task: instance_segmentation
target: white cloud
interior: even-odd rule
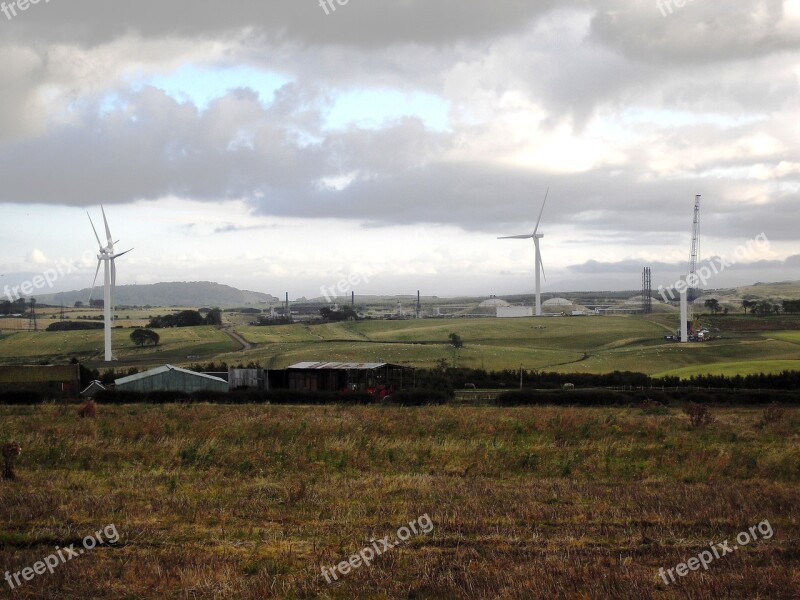
[[[38,266],[45,265],[50,263],[50,259],[40,250],[34,249],[26,256],[26,260],[30,263]]]
[[[188,11],[146,0],[131,6],[115,3],[113,11],[79,0],[68,7],[52,2],[5,25],[0,68],[0,201],[4,207],[0,264],[38,248],[44,256],[78,256],[84,246],[82,207],[106,203],[123,239],[138,248],[126,261],[127,273],[141,282],[170,278],[210,278],[245,286],[254,273],[281,287],[302,286],[357,266],[375,275],[375,285],[408,285],[415,277],[436,279],[450,290],[504,285],[527,272],[530,256],[494,244],[497,233],[531,225],[545,187],[553,190],[546,218],[553,283],[570,281],[567,267],[593,258],[606,261],[669,259],[685,255],[694,193],[704,195],[703,230],[717,249],[764,230],[789,257],[800,221],[800,176],[795,149],[800,132],[800,37],[798,0],[744,0],[729,6],[697,1],[664,19],[651,0],[620,0],[519,3],[514,0],[352,3],[328,18],[315,3],[280,3],[265,13],[262,3],[243,1],[235,11],[200,0]],[[66,228],[52,214],[67,216],[75,228]]]

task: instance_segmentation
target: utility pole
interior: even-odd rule
[[[35,309],[36,300],[32,297],[30,300],[29,329],[29,331],[38,331],[38,327]]]

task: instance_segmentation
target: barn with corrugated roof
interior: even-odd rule
[[[302,362],[287,367],[288,387],[293,391],[327,391],[331,392],[360,391],[371,393],[383,397],[401,389],[413,387],[414,368],[383,362],[368,363],[340,362]]]
[[[228,383],[225,379],[191,371],[170,365],[166,365],[145,372],[122,378],[116,380],[115,384],[116,390],[145,393],[149,392],[170,391],[189,393],[203,391],[228,392]]]
[[[81,388],[80,367],[77,363],[67,365],[33,366],[0,366],[0,391],[30,391],[72,394],[78,394]]]

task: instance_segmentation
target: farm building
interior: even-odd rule
[[[398,390],[413,387],[413,368],[386,363],[307,362],[302,362],[291,366],[286,369],[289,389],[293,391],[364,391],[384,397]]]
[[[249,368],[229,368],[228,377],[229,386],[230,390],[245,389],[256,389],[263,390],[268,388],[268,384],[267,371],[263,369]]]
[[[106,391],[107,388],[99,381],[94,380],[81,392],[80,396],[88,398],[94,398],[99,392]]]
[[[169,365],[164,366],[134,375],[122,378],[116,380],[116,389],[123,391],[144,392],[167,391],[175,391],[189,393],[200,391],[228,392],[228,382],[221,378],[191,371]]]
[[[80,368],[78,364],[50,366],[0,366],[0,391],[23,391],[53,392],[69,394],[71,393],[78,394],[81,388],[80,373]]]
[[[229,384],[230,391],[250,389],[248,390],[263,390],[267,391],[276,390],[284,390],[289,389],[288,378],[288,371],[285,369],[269,370],[257,368],[230,368],[227,375]]]

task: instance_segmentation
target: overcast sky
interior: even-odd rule
[[[689,261],[693,197],[702,193],[701,257],[733,257],[737,247],[763,233],[770,241],[739,254],[738,263],[708,282],[711,287],[800,278],[800,0],[689,0],[682,8],[653,0],[346,0],[320,6],[319,0],[188,1],[46,0],[23,8],[7,0],[0,19],[0,270],[9,280],[74,261],[77,270],[53,284],[56,291],[90,286],[97,248],[85,211],[101,225],[100,204],[104,204],[118,249],[136,248],[118,261],[118,284],[210,280],[277,295],[311,296],[353,273],[365,278],[356,293],[492,294],[525,293],[533,290],[533,243],[496,237],[532,232],[547,187],[551,192],[540,227],[547,290],[633,289],[640,285],[642,267],[652,265],[655,285],[672,283]]]

